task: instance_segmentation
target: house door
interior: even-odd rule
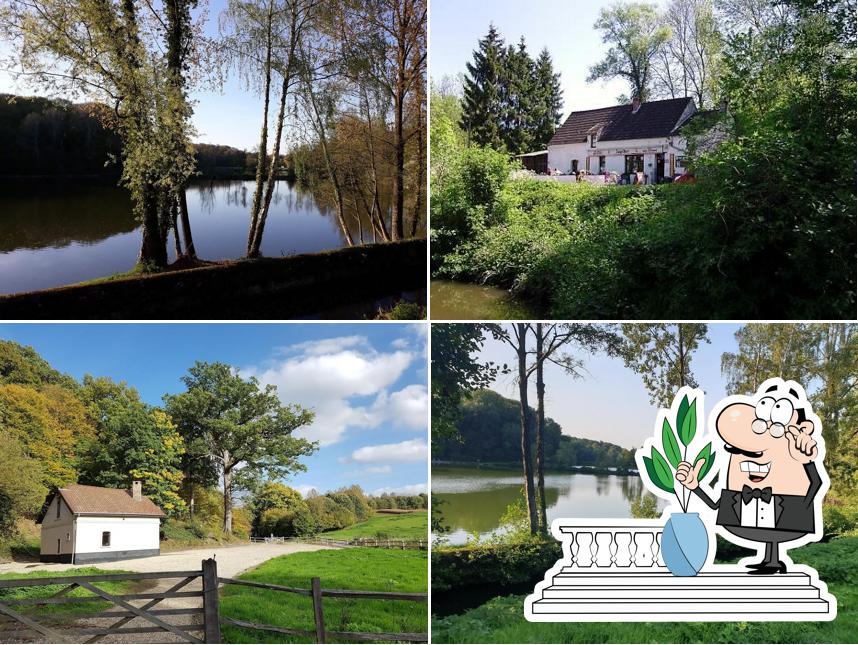
[[[578,170],[578,160],[574,158],[571,162],[571,173],[573,174],[577,174]]]
[[[664,153],[656,153],[655,179],[655,183],[660,183],[664,177],[665,165],[665,158]]]

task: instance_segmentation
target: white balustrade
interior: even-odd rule
[[[644,520],[627,520],[615,523],[608,520],[595,522],[564,522],[559,528],[563,545],[565,565],[573,568],[628,569],[649,569],[665,567],[660,549],[663,527],[663,522]]]

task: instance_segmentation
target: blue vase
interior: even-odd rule
[[[705,563],[709,548],[709,537],[705,526],[697,513],[677,513],[671,515],[664,528],[661,545],[662,557],[667,567],[674,575],[687,577],[697,575]]]

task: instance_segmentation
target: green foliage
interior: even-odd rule
[[[663,422],[662,435],[662,444],[670,464],[675,468],[678,466],[681,460],[681,455],[677,441],[674,433],[667,418],[665,418]]]
[[[81,395],[88,407],[91,417],[96,420],[97,440],[92,442],[81,461],[80,483],[113,488],[129,488],[132,480],[142,480],[143,492],[169,515],[179,515],[184,512],[185,504],[179,493],[183,476],[179,466],[186,447],[170,418],[161,410],[140,402],[138,392],[124,383],[116,383],[106,378],[94,378],[88,375],[84,379]]]
[[[661,513],[658,509],[658,500],[654,494],[647,492],[643,492],[642,494],[632,499],[630,503],[630,513],[633,518],[648,519],[654,519],[660,517]]]
[[[456,590],[464,593],[471,586],[491,585],[499,588],[522,583],[530,583],[542,579],[546,570],[553,566],[561,556],[560,544],[553,540],[545,543],[534,539],[524,542],[494,545],[483,544],[454,548],[434,548],[432,552],[432,593],[443,591]]]
[[[357,590],[425,593],[428,586],[427,552],[368,548],[351,548],[298,553],[272,559],[238,577],[245,580],[308,589],[312,577],[319,576],[323,589],[353,589]],[[404,601],[354,599],[325,597],[323,603],[326,630],[335,631],[390,632],[425,632],[429,629],[426,604]],[[223,616],[256,623],[288,626],[295,629],[314,631],[314,617],[311,598],[295,594],[271,592],[260,593],[258,589],[230,585],[223,588],[220,607]],[[298,638],[223,625],[224,642],[243,643],[267,642],[271,643],[302,642]]]
[[[494,463],[521,463],[519,403],[503,397],[491,390],[481,390],[473,394],[472,398],[462,404],[461,416],[456,425],[458,435],[434,439],[432,454],[434,460]],[[580,466],[634,468],[634,455],[631,451],[611,443],[575,437],[563,434],[560,426],[552,418],[546,418],[543,436],[544,451],[547,468],[568,469]],[[531,408],[529,412],[535,421],[535,411]]]
[[[679,439],[686,448],[692,442],[696,433],[697,426],[696,399],[689,404],[691,405],[686,404],[687,410],[683,416],[681,413],[682,409],[680,406],[680,414],[677,415],[677,426],[679,429]],[[683,398],[687,403],[687,396]]]
[[[23,516],[33,516],[42,506],[48,491],[42,482],[44,477],[40,463],[27,455],[19,441],[6,432],[0,434],[0,471],[0,538],[11,537],[16,531],[17,519]]]
[[[24,346],[12,341],[0,340],[0,383],[33,386],[40,386],[49,384],[62,386],[68,389],[76,388],[76,382],[70,377],[61,373],[54,369],[30,346]]]
[[[488,386],[496,377],[498,369],[492,362],[480,363],[474,356],[483,347],[483,327],[478,324],[455,324],[433,325],[431,329],[432,354],[431,361],[432,435],[438,438],[449,437],[457,435],[456,424],[460,416],[462,403],[467,400],[477,391]]]

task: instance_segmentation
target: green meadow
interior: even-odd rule
[[[342,589],[425,593],[428,587],[427,555],[426,551],[392,550],[373,548],[350,548],[293,554],[272,559],[239,577],[246,580],[293,587],[309,588],[312,577],[319,576],[323,589]],[[325,626],[328,631],[381,632],[428,632],[427,603],[404,601],[372,600],[324,597],[323,602]],[[221,598],[221,615],[251,622],[312,631],[314,627],[312,600],[309,596],[232,585],[223,588]],[[313,642],[313,638],[300,638],[224,625],[222,629],[223,642],[234,643],[278,643]]]
[[[319,537],[334,539],[373,538],[384,539],[427,540],[428,532],[428,515],[426,511],[414,511],[409,513],[391,514],[377,514],[368,520],[340,530],[323,533]]]

